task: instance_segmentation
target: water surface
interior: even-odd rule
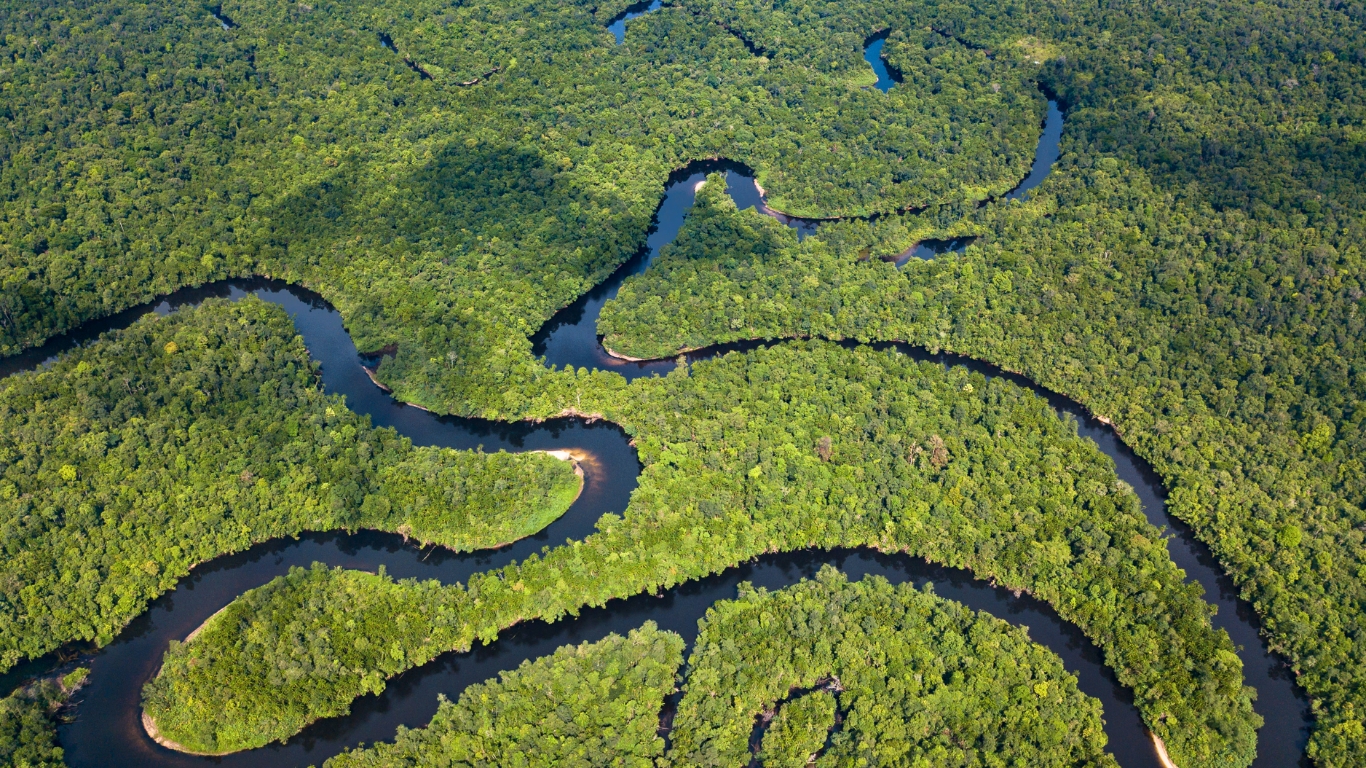
[[[876,33],[867,41],[864,51],[864,58],[872,68],[877,78],[874,87],[885,93],[895,85],[896,81],[892,76],[882,55],[882,49],[887,38],[890,33],[890,28]]]
[[[0,375],[38,366],[110,329],[124,327],[148,311],[163,313],[216,296],[236,298],[251,294],[284,307],[292,316],[312,356],[321,363],[324,389],[347,396],[348,407],[425,445],[492,450],[575,449],[587,455],[584,493],[563,517],[536,536],[495,551],[459,555],[437,548],[420,550],[393,534],[323,532],[269,542],[203,564],[125,629],[111,645],[83,660],[93,673],[75,703],[75,720],[58,729],[70,766],[204,765],[303,766],[360,743],[392,738],[397,725],[422,726],[435,711],[437,692],[456,699],[462,689],[564,645],[626,632],[648,619],[693,641],[697,621],[713,601],[732,597],[743,579],[775,590],[812,574],[827,562],[856,578],[875,572],[897,582],[934,582],[938,594],[1029,628],[1030,636],[1059,655],[1084,692],[1102,701],[1111,751],[1125,768],[1157,765],[1129,691],[1118,685],[1096,648],[1046,604],[990,586],[961,571],[937,567],[914,558],[858,551],[789,553],[764,557],[656,596],[638,595],[551,625],[533,621],[506,631],[492,644],[461,655],[452,653],[393,679],[384,694],[357,699],[349,716],[318,722],[286,743],[221,758],[198,758],[165,750],[148,739],[138,722],[141,685],[154,674],[169,640],[181,638],[241,593],[286,572],[290,566],[315,562],[374,571],[382,564],[395,577],[437,578],[445,583],[463,582],[473,573],[517,561],[538,550],[588,535],[603,512],[623,512],[641,467],[623,432],[614,425],[563,418],[535,425],[442,417],[396,402],[371,382],[338,314],[319,297],[304,289],[269,280],[232,280],[175,292],[161,301],[92,322],[38,349],[0,361]],[[1257,768],[1299,764],[1310,725],[1307,704],[1281,661],[1266,650],[1255,616],[1189,529],[1166,515],[1164,489],[1152,469],[1079,404],[983,362],[902,345],[878,344],[905,354],[1007,378],[1043,396],[1114,460],[1119,476],[1134,487],[1149,521],[1174,533],[1168,544],[1173,560],[1206,588],[1207,598],[1220,609],[1214,621],[1240,645],[1248,683],[1258,690],[1257,711],[1268,720],[1260,735]],[[731,162],[694,163],[671,177],[644,249],[593,290],[554,316],[532,339],[549,364],[614,370],[629,378],[668,372],[676,361],[625,362],[607,355],[596,334],[597,315],[627,276],[646,270],[661,246],[673,240],[707,171],[724,171],[735,203],[770,214],[748,170]],[[1063,115],[1052,100],[1033,171],[1010,196],[1021,199],[1043,179],[1056,157]],[[687,356],[696,360],[763,343],[753,342],[709,348]],[[786,219],[797,230],[815,223]]]
[[[624,42],[626,22],[654,11],[659,10],[662,6],[661,0],[647,0],[632,5],[608,23],[607,28],[613,34],[618,45]]]
[[[1019,185],[1005,196],[1005,200],[1027,200],[1029,191],[1038,186],[1051,171],[1053,166],[1060,157],[1060,142],[1064,119],[1056,99],[1049,98],[1043,130],[1030,173]]]
[[[225,30],[230,30],[238,26],[232,19],[223,14],[221,5],[208,8],[210,14],[220,25]]]
[[[913,258],[927,261],[944,254],[951,253],[960,254],[977,238],[973,237],[962,237],[949,239],[927,239],[917,243],[893,259],[893,263],[898,267],[902,267]]]

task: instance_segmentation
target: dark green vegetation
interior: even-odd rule
[[[171,643],[161,673],[144,689],[144,707],[162,734],[189,750],[209,753],[228,752],[261,745],[274,736],[293,734],[314,718],[345,714],[355,697],[384,690],[386,677],[427,662],[456,643],[460,614],[467,604],[464,594],[433,581],[394,581],[386,575],[315,566],[311,569],[297,568],[257,589],[250,590],[209,621],[189,643]],[[241,642],[253,652],[238,658],[248,663],[215,671],[232,677],[215,681],[225,690],[254,691],[252,697],[223,699],[214,689],[195,689],[202,680],[193,672],[202,647],[230,646]],[[269,710],[262,706],[266,701],[286,704]],[[308,700],[298,696],[300,690],[307,690]]]
[[[633,23],[626,46],[617,47],[603,24],[623,2],[597,8],[564,0],[527,4],[485,0],[455,6],[430,0],[282,4],[257,0],[224,2],[221,11],[239,25],[226,32],[200,6],[169,2],[6,2],[0,22],[0,78],[9,130],[0,135],[0,285],[0,352],[17,350],[53,333],[184,284],[233,275],[265,273],[308,284],[340,308],[361,350],[397,342],[423,359],[500,372],[499,356],[526,351],[526,334],[624,260],[639,245],[668,171],[692,159],[723,155],[753,164],[778,207],[805,214],[862,213],[1004,191],[1027,170],[1042,102],[1030,81],[1031,67],[959,50],[937,70],[963,87],[890,96],[852,87],[849,76],[752,56],[731,33],[682,9],[669,9]],[[433,77],[425,79],[379,43],[380,31]],[[460,85],[496,67],[501,70],[471,88]]]
[[[0,344],[6,352],[181,284],[258,271],[309,283],[340,307],[361,348],[400,345],[380,374],[404,398],[443,411],[499,417],[548,416],[587,400],[634,420],[657,461],[687,445],[692,463],[743,471],[757,461],[665,426],[667,407],[627,414],[617,398],[641,402],[662,384],[624,388],[618,376],[551,373],[530,357],[526,335],[639,244],[666,171],[687,159],[721,154],[752,164],[778,208],[805,214],[853,214],[930,203],[924,216],[835,225],[799,254],[809,268],[777,276],[766,253],[721,258],[696,284],[716,293],[679,296],[681,337],[650,312],[646,281],[612,321],[619,349],[658,349],[754,334],[900,338],[992,359],[1109,416],[1166,480],[1175,514],[1190,522],[1245,591],[1314,700],[1319,724],[1309,751],[1324,766],[1366,762],[1366,613],[1366,468],[1362,467],[1366,337],[1362,250],[1366,204],[1366,11],[1359,0],[1287,0],[1283,3],[977,0],[890,2],[690,0],[634,21],[619,48],[600,24],[623,7],[543,3],[227,3],[231,32],[187,4],[5,0],[0,18],[0,112]],[[1023,176],[1042,104],[1030,80],[1039,79],[1070,106],[1063,162],[1026,205],[965,206]],[[877,261],[926,234],[981,234],[970,252],[894,274]],[[887,94],[850,88],[870,77],[857,52],[864,36],[890,26],[885,53],[904,81]],[[658,563],[632,578],[543,595],[541,607],[570,605],[676,576]],[[728,477],[724,501],[758,517],[719,562],[746,556],[771,524]],[[1251,737],[1239,726],[1210,735],[1245,760]],[[433,79],[425,79],[377,42],[382,30]],[[881,499],[877,479],[850,478],[849,496]]]
[[[1366,186],[1366,11],[1360,3],[1213,4],[1053,3],[995,13],[986,2],[925,7],[944,29],[995,51],[1030,50],[1044,63],[1039,76],[1069,104],[1062,162],[1026,205],[990,205],[965,217],[945,205],[915,217],[836,225],[798,246],[761,221],[741,220],[728,247],[680,248],[631,284],[603,314],[610,347],[631,355],[654,356],[735,338],[805,335],[904,340],[988,359],[1072,397],[1114,421],[1128,442],[1157,468],[1171,492],[1170,507],[1208,542],[1260,614],[1274,648],[1287,655],[1314,703],[1318,724],[1309,752],[1322,765],[1362,765],[1366,738],[1366,612],[1366,471],[1363,467],[1366,378]],[[736,7],[752,40],[809,57],[834,33],[880,12],[864,4],[804,3],[775,10]],[[967,252],[894,272],[875,258],[897,253],[922,236],[970,233],[981,236]]]
[[[1099,703],[1080,693],[1056,656],[1004,622],[905,585],[893,587],[877,576],[853,584],[827,566],[816,579],[774,593],[743,589],[738,600],[720,602],[709,611],[688,665],[687,688],[676,715],[670,757],[679,766],[745,766],[755,718],[788,697],[790,691],[829,682],[837,692],[816,691],[786,702],[771,725],[761,747],[765,766],[801,766],[826,743],[826,733],[835,723],[836,698],[845,721],[815,765],[938,766],[1116,766],[1106,752]]]
[[[0,766],[19,768],[63,768],[63,751],[57,744],[55,729],[57,712],[73,691],[81,685],[88,671],[80,667],[59,680],[43,679],[16,690],[0,700]]]
[[[944,11],[945,24],[1006,56],[1014,37],[1051,58],[1041,77],[1070,104],[1063,162],[1027,205],[991,206],[966,219],[948,205],[915,218],[836,226],[822,238],[772,260],[736,254],[695,268],[697,295],[677,283],[636,288],[638,327],[628,327],[624,311],[613,318],[613,348],[639,356],[745,336],[822,334],[860,338],[898,338],[990,359],[1079,400],[1117,423],[1127,440],[1165,477],[1174,514],[1194,525],[1257,609],[1276,649],[1286,654],[1315,703],[1319,724],[1310,751],[1324,766],[1361,764],[1366,712],[1362,683],[1366,588],[1366,472],[1361,465],[1366,315],[1362,252],[1366,142],[1361,85],[1366,79],[1361,4],[1152,8],[1123,2],[1101,11],[1064,4],[995,17],[958,7]],[[967,232],[984,235],[967,254],[893,274],[886,265],[856,260],[897,253],[918,236]],[[412,388],[460,392],[446,408],[471,398],[399,358],[392,376],[413,376]],[[668,316],[651,316],[651,303],[676,292],[680,298]],[[850,27],[833,5],[830,26]]]
[[[645,359],[666,358],[683,351],[707,346],[714,339],[774,338],[783,335],[838,336],[838,317],[849,312],[868,312],[878,319],[888,307],[913,306],[899,291],[888,291],[886,283],[903,282],[892,265],[866,269],[836,256],[823,238],[809,238],[799,245],[795,231],[752,209],[739,213],[727,193],[724,174],[711,174],[696,196],[696,202],[673,243],[664,247],[646,272],[626,280],[615,299],[604,306],[598,323],[604,346],[618,352]],[[859,269],[877,283],[850,286],[857,300],[846,299],[842,278]],[[899,320],[901,311],[886,319]]]
[[[377,476],[377,492],[366,496],[361,508],[361,527],[391,530],[425,544],[434,543],[457,552],[496,548],[538,532],[563,515],[577,497],[583,483],[570,462],[541,453],[487,453],[420,446],[396,464],[380,467]]]
[[[426,586],[399,583],[383,589],[410,612],[440,604],[446,626],[400,631],[378,620],[398,608],[377,608],[365,651],[311,640],[351,635],[354,578],[322,570],[294,588],[282,583],[257,597],[232,625],[218,623],[194,642],[172,648],[150,700],[196,730],[184,733],[156,718],[165,736],[188,746],[224,743],[201,733],[250,734],[256,745],[293,734],[302,723],[331,713],[397,667],[374,649],[392,647],[394,658],[422,657],[436,644],[455,649],[494,639],[501,629],[532,618],[556,619],[587,605],[680,584],[767,552],[810,547],[865,546],[912,553],[962,568],[1045,599],[1093,638],[1150,723],[1184,765],[1235,765],[1249,759],[1258,722],[1242,686],[1241,666],[1226,635],[1211,630],[1198,585],[1185,585],[1157,531],[1147,524],[1130,489],[1116,479],[1111,462],[1036,396],[1007,382],[883,352],[812,342],[732,355],[582,402],[634,432],[644,470],[625,516],[606,515],[586,540],[444,589],[439,603]],[[313,667],[326,674],[289,675]]]
[[[829,568],[816,579],[773,593],[742,588],[739,600],[718,602],[709,612],[681,683],[685,692],[674,722],[669,754],[656,732],[665,696],[673,691],[684,648],[681,639],[648,623],[625,638],[614,635],[598,643],[568,646],[492,681],[465,689],[456,703],[444,702],[428,727],[400,731],[395,740],[330,759],[327,766],[485,766],[616,765],[743,766],[750,761],[748,741],[757,716],[787,697],[789,689],[824,684],[824,688],[786,701],[768,727],[761,754],[765,766],[800,766],[824,746],[838,708],[845,723],[817,765],[900,765],[991,766],[1006,758],[1031,765],[1110,766],[1097,702],[1082,695],[1055,656],[1003,622],[907,586],[893,587],[876,577],[852,584]],[[290,580],[330,575],[333,585],[373,577],[342,570],[292,574]],[[416,616],[416,601],[395,608]],[[335,638],[337,647],[349,645],[352,635]]]
[[[561,647],[551,656],[524,663],[519,669],[502,675],[500,680],[469,686],[455,704],[444,700],[428,727],[400,731],[394,742],[344,754],[327,761],[326,768],[422,766],[503,767],[612,765],[633,768],[652,767],[664,751],[664,740],[656,733],[665,696],[674,690],[676,673],[682,662],[683,640],[648,623],[625,638],[614,634],[597,643]]]
[[[308,354],[285,312],[253,298],[237,303],[215,301],[161,319],[150,317],[37,371],[11,376],[0,384],[0,669],[77,639],[106,643],[155,596],[169,589],[197,563],[257,542],[310,530],[380,528],[463,550],[496,546],[539,529],[566,510],[581,484],[570,464],[542,454],[488,454],[413,447],[391,430],[375,428],[320,389]]]

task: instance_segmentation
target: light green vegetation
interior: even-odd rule
[[[453,650],[493,640],[502,628],[536,618],[555,620],[584,606],[684,583],[763,553],[808,547],[869,546],[924,556],[1030,592],[1052,604],[1099,645],[1122,683],[1132,688],[1144,718],[1188,765],[1236,764],[1251,753],[1257,719],[1242,686],[1241,666],[1226,635],[1211,630],[1198,585],[1185,585],[1157,530],[1147,524],[1130,489],[1118,482],[1109,460],[1035,396],[1015,385],[885,352],[809,342],[733,355],[625,388],[611,401],[584,401],[634,432],[644,470],[625,516],[604,515],[594,535],[501,570],[472,577],[467,587],[449,586],[454,621],[432,640]],[[251,734],[253,746],[292,735],[304,722],[336,712],[367,687],[367,676],[395,668],[374,656],[355,666],[350,647],[312,663],[329,673],[276,681],[308,647],[306,638],[344,635],[350,612],[330,609],[330,594],[351,588],[341,572],[325,571],[301,589],[276,588],[249,611],[276,626],[305,626],[308,632],[277,640],[274,632],[213,631],[169,651],[161,677],[152,684],[157,708],[218,733]],[[407,655],[430,652],[378,624],[368,642]],[[166,727],[163,734],[191,748],[213,751],[223,742]],[[410,605],[431,603],[414,590]],[[258,622],[244,613],[240,627]]]
[[[1258,3],[965,0],[917,2],[687,0],[632,22],[622,47],[601,26],[623,6],[540,3],[226,3],[239,29],[224,32],[194,5],[8,0],[0,19],[0,109],[10,130],[0,134],[0,344],[8,352],[173,287],[234,274],[267,273],[313,285],[341,310],[361,349],[399,344],[378,375],[403,398],[448,414],[542,418],[585,403],[629,425],[662,475],[680,463],[703,471],[685,495],[641,497],[628,518],[660,555],[626,578],[549,571],[531,616],[702,572],[763,549],[846,537],[773,535],[763,506],[782,493],[750,495],[745,474],[785,440],[738,448],[667,424],[673,385],[548,370],[530,356],[527,334],[636,250],[669,170],[693,158],[723,155],[752,165],[777,208],[812,215],[853,215],[930,204],[924,215],[837,224],[800,246],[720,259],[669,319],[649,312],[648,276],[611,318],[617,349],[664,349],[751,334],[899,338],[987,358],[1071,396],[1108,418],[1165,479],[1175,514],[1191,523],[1243,589],[1313,700],[1318,724],[1309,751],[1323,766],[1362,765],[1366,735],[1366,523],[1362,407],[1366,299],[1361,246],[1366,230],[1366,13],[1359,0]],[[1180,683],[1143,707],[1182,765],[1250,759],[1252,720],[1236,687]],[[1069,105],[1063,162],[1027,204],[968,204],[1009,188],[1026,171],[1043,106],[1037,79]],[[723,539],[665,554],[693,525],[656,532],[716,483],[727,491],[718,509],[746,512]],[[876,261],[929,234],[982,234],[969,253],[894,273]],[[892,28],[884,52],[905,81],[885,95],[869,89],[861,41],[879,28]],[[1050,598],[1061,610],[1107,614],[1078,624],[1099,635],[1117,608],[1105,592]],[[974,552],[976,526],[943,526],[940,546],[989,576],[994,560]],[[868,505],[889,486],[851,476],[846,495]],[[376,41],[382,30],[432,76],[426,81]],[[1115,664],[1122,677],[1177,663],[1174,657]],[[1196,677],[1216,658],[1215,643],[1199,643]],[[80,618],[140,609],[114,600]],[[746,425],[726,393],[712,405]],[[502,619],[481,617],[478,635],[492,636]],[[703,418],[720,433],[748,430]],[[1197,729],[1200,718],[1240,724]],[[819,434],[790,442],[803,452]],[[821,386],[845,387],[840,371]]]
[[[420,447],[399,463],[379,468],[378,477],[379,493],[367,496],[361,508],[365,526],[394,531],[417,539],[422,544],[435,543],[458,552],[497,548],[540,531],[560,517],[570,507],[582,488],[583,479],[577,476],[572,463],[541,453],[489,453]]]
[[[762,738],[759,759],[766,768],[802,768],[810,763],[816,755],[824,749],[831,730],[836,726],[837,700],[828,690],[816,690],[783,703],[774,716]]]
[[[102,644],[198,563],[261,541],[311,530],[379,528],[464,550],[496,546],[539,529],[565,511],[581,484],[570,464],[542,454],[488,454],[417,447],[346,409],[341,398],[323,395],[301,339],[282,310],[250,297],[234,304],[216,300],[162,319],[149,317],[38,370],[0,380],[0,669],[41,655],[77,638]]]
[[[1061,164],[1027,204],[993,204],[971,214],[943,205],[918,216],[836,224],[798,245],[768,225],[740,215],[730,244],[680,247],[626,286],[602,316],[609,347],[642,358],[739,338],[819,335],[837,338],[899,339],[988,359],[1080,401],[1114,422],[1126,441],[1162,474],[1173,513],[1193,526],[1256,608],[1273,648],[1288,657],[1319,718],[1308,752],[1323,766],[1363,765],[1366,713],[1360,670],[1366,669],[1366,475],[1362,463],[1366,346],[1366,201],[1360,179],[1366,176],[1366,15],[1360,3],[1109,5],[1101,9],[1067,1],[1026,7],[981,2],[927,7],[944,29],[993,50],[1047,58],[1041,77],[1069,105]],[[809,3],[772,8],[715,4],[714,14],[739,13],[750,38],[804,57],[873,11],[863,4]],[[899,273],[879,262],[924,236],[980,234],[964,255],[912,263]]]
[[[455,629],[467,602],[462,591],[445,588],[435,581],[393,580],[385,574],[324,568],[317,564],[311,569],[296,568],[261,587],[245,593],[214,618],[189,643],[171,643],[162,671],[144,690],[144,708],[161,734],[189,750],[213,754],[261,745],[260,732],[293,734],[314,718],[346,714],[354,697],[384,690],[386,677],[427,662],[459,641]],[[194,675],[195,649],[242,643],[253,650],[242,666],[216,671],[232,677],[215,681],[224,691],[266,687],[295,693],[306,683],[310,699],[297,699],[262,716],[260,696],[225,700],[214,690],[182,684],[186,681],[202,682]]]
[[[20,688],[0,700],[0,766],[19,768],[64,768],[63,751],[57,744],[56,731],[58,710],[83,682],[89,671],[84,668],[78,668],[59,679],[43,679]]]
[[[877,319],[892,307],[912,306],[901,293],[887,290],[886,282],[902,281],[892,265],[866,269],[837,256],[823,239],[810,238],[799,245],[795,231],[751,209],[738,213],[721,174],[711,174],[696,196],[696,202],[674,242],[662,248],[647,272],[627,279],[615,299],[604,306],[599,321],[604,347],[645,359],[665,358],[714,343],[714,339],[730,340],[780,337],[784,335],[839,336],[841,318],[851,312],[867,312]],[[870,286],[851,285],[858,300],[846,301],[842,278],[855,269],[881,281]]]
[[[802,64],[753,57],[730,32],[675,7],[633,22],[626,46],[616,46],[603,24],[624,2],[598,7],[562,0],[531,4],[484,0],[457,6],[433,0],[295,3],[229,0],[221,8],[239,27],[225,32],[202,7],[170,2],[8,2],[0,21],[0,71],[9,130],[1,135],[0,282],[0,352],[18,350],[51,334],[182,285],[233,275],[264,273],[308,284],[339,308],[362,351],[397,342],[424,361],[454,352],[461,368],[499,367],[500,354],[526,355],[525,336],[629,256],[640,243],[669,171],[693,159],[723,155],[751,164],[781,209],[816,215],[864,213],[1006,190],[1027,170],[1043,105],[1031,82],[1034,66],[958,52],[934,70],[963,87],[888,96]],[[380,46],[380,32],[392,35],[401,56]],[[472,88],[459,85],[496,68],[501,70]],[[427,81],[403,62],[406,56],[433,76]]]
[[[817,766],[992,766],[1017,763],[1044,766],[1115,766],[1106,752],[1098,702],[1081,694],[1057,657],[1002,621],[907,586],[893,587],[877,576],[853,584],[828,567],[815,579],[772,593],[743,586],[739,599],[720,601],[709,610],[692,656],[678,679],[684,692],[671,732],[672,746],[667,755],[656,731],[665,696],[673,691],[682,659],[683,641],[649,623],[624,638],[614,635],[598,643],[568,646],[490,681],[466,689],[455,704],[444,701],[428,727],[401,730],[395,741],[355,750],[328,761],[327,768],[358,766],[746,766],[751,761],[748,739],[761,713],[788,698],[789,688],[826,682],[826,687],[782,702],[762,741],[761,762],[770,768],[799,767],[824,747],[838,710],[843,722]]]
[[[394,743],[348,752],[327,761],[326,768],[433,766],[505,768],[579,766],[653,767],[664,751],[664,741],[657,733],[664,697],[674,690],[675,674],[682,663],[683,639],[649,623],[623,637],[614,634],[596,643],[562,647],[550,656],[523,663],[517,670],[505,673],[498,679],[468,687],[455,703],[443,700],[436,715],[425,728],[401,729]]]
[[[738,600],[720,602],[709,610],[688,665],[687,687],[676,717],[670,758],[678,766],[741,766],[748,763],[748,741],[757,717],[787,697],[792,689],[810,688],[825,680],[839,681],[837,695],[819,691],[785,703],[763,740],[763,755],[774,749],[776,761],[764,765],[801,766],[825,742],[826,732],[834,723],[834,699],[845,720],[816,766],[994,766],[1005,765],[1114,767],[1116,761],[1106,753],[1099,703],[1080,693],[1058,657],[1003,621],[906,586],[893,587],[878,576],[853,583],[827,565],[816,579],[774,593],[744,588]]]
[[[1076,399],[1115,422],[1127,441],[1164,477],[1174,514],[1192,524],[1259,612],[1273,648],[1287,656],[1313,700],[1319,723],[1309,752],[1324,765],[1360,765],[1366,753],[1352,746],[1366,739],[1366,702],[1359,684],[1366,589],[1366,474],[1361,463],[1366,315],[1362,178],[1366,173],[1363,14],[1359,4],[1293,3],[1280,6],[1181,4],[1161,9],[1130,2],[1099,9],[1063,2],[996,14],[991,3],[919,7],[953,33],[1005,55],[1050,56],[1040,76],[1069,106],[1062,163],[1027,204],[989,205],[975,214],[945,203],[919,216],[837,224],[800,246],[735,252],[702,265],[663,260],[603,312],[610,347],[641,358],[737,338],[804,335],[903,340],[989,359]],[[810,11],[758,11],[750,39],[778,48],[758,27],[780,29],[793,58],[811,58],[845,44],[824,42],[882,10],[873,5],[813,4]],[[381,375],[410,397],[422,397],[439,409],[462,410],[484,385],[401,354]],[[982,234],[968,253],[894,272],[880,261],[928,235]],[[508,375],[538,382],[524,389],[527,410],[552,412],[572,399],[544,397],[546,375],[529,363]],[[786,237],[761,222],[755,249]],[[505,384],[487,408],[511,411]],[[886,51],[895,61],[898,37],[894,32]]]

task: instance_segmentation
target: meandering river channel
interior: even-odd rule
[[[392,738],[397,726],[421,727],[436,712],[438,692],[455,700],[467,685],[485,680],[562,646],[629,631],[649,619],[693,642],[699,620],[714,601],[733,597],[741,580],[777,590],[810,575],[828,562],[855,579],[877,573],[894,582],[934,583],[937,594],[1029,628],[1031,638],[1057,652],[1084,692],[1102,701],[1110,750],[1125,768],[1160,765],[1128,690],[1119,685],[1095,646],[1044,602],[987,584],[964,571],[932,565],[910,556],[887,556],[865,551],[808,551],[766,556],[657,595],[637,595],[553,624],[530,622],[504,631],[492,645],[450,654],[391,679],[384,693],[355,700],[350,715],[318,722],[285,743],[218,758],[202,758],[165,750],[147,736],[139,723],[141,687],[156,671],[169,641],[180,639],[237,596],[297,567],[314,563],[371,570],[383,565],[392,576],[465,581],[471,574],[523,559],[541,548],[589,536],[602,513],[624,511],[641,468],[624,432],[612,424],[563,418],[534,425],[442,417],[395,401],[371,382],[337,312],[310,291],[269,280],[230,280],[175,293],[158,302],[91,323],[30,353],[0,361],[0,376],[32,368],[110,329],[125,327],[147,311],[165,313],[215,296],[238,298],[251,294],[281,306],[290,313],[312,356],[321,363],[325,391],[345,395],[349,407],[421,444],[492,450],[572,449],[584,454],[585,490],[567,513],[539,534],[499,550],[464,554],[406,544],[399,536],[373,532],[310,534],[295,540],[276,540],[204,563],[133,622],[110,645],[81,659],[93,672],[72,706],[73,720],[58,729],[69,766],[203,766],[207,760],[229,766],[299,766],[317,764],[348,747]],[[1214,620],[1241,646],[1247,682],[1258,690],[1257,710],[1267,721],[1259,736],[1258,768],[1301,763],[1310,721],[1307,704],[1283,663],[1267,652],[1255,616],[1187,527],[1166,515],[1161,481],[1114,433],[1075,402],[983,362],[886,343],[902,353],[1005,377],[1045,398],[1113,459],[1119,476],[1135,488],[1149,521],[1174,533],[1168,544],[1173,560],[1206,589],[1206,598],[1220,609]],[[670,371],[676,361],[627,362],[608,355],[595,332],[598,313],[627,277],[647,269],[661,246],[673,240],[707,171],[724,170],[738,207],[755,207],[809,234],[815,223],[791,220],[767,209],[753,179],[738,165],[716,162],[695,164],[671,177],[645,249],[601,284],[550,319],[532,341],[549,364],[614,370],[630,379]],[[1034,171],[1018,192],[1035,186],[1056,159],[1063,115],[1052,102]],[[710,348],[688,355],[693,360],[716,356],[750,344]]]
[[[662,7],[662,0],[646,0],[642,2],[633,4],[607,24],[607,29],[613,33],[617,45],[624,43],[626,22],[650,12],[658,10]]]

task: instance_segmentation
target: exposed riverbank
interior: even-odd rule
[[[203,757],[218,757],[230,754],[229,752],[201,752],[190,750],[175,742],[161,735],[154,721],[145,711],[141,713],[140,721],[147,736],[159,745],[169,750],[187,755]]]

